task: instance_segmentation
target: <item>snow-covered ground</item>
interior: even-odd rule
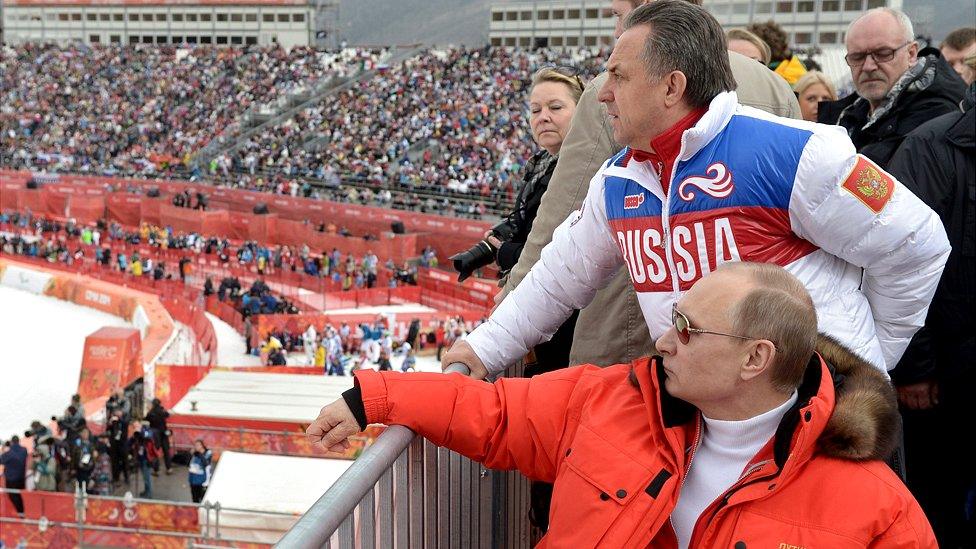
[[[7,440],[13,434],[23,434],[33,419],[47,424],[52,415],[60,416],[77,390],[85,339],[91,333],[105,326],[132,327],[131,323],[112,315],[49,297],[38,295],[12,288],[0,286],[0,349],[4,350],[0,363],[0,438]]]
[[[243,337],[231,326],[210,313],[204,313],[213,325],[217,341],[218,356],[217,365],[224,366],[261,366],[260,357],[247,354],[246,345]]]

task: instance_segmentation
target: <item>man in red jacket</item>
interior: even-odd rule
[[[346,439],[372,423],[399,424],[493,469],[518,469],[529,478],[555,483],[548,532],[541,547],[831,547],[937,547],[930,525],[909,491],[881,460],[890,454],[897,432],[897,407],[893,390],[882,373],[830,339],[818,339],[815,306],[801,282],[780,267],[771,264],[729,263],[697,282],[673,307],[672,326],[655,344],[660,355],[603,369],[584,365],[526,379],[502,379],[492,385],[459,375],[356,372],[356,387],[325,408],[306,432],[313,443],[335,450],[346,447]]]

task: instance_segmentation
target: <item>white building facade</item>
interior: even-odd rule
[[[496,46],[515,46],[527,48],[545,47],[559,49],[573,49],[581,47],[611,46],[615,21],[609,10],[609,0],[551,0],[547,1],[530,1],[492,5],[490,12],[489,37],[490,44]]]
[[[791,46],[804,49],[816,46],[825,49],[843,47],[846,30],[852,21],[866,10],[879,7],[902,8],[902,0],[782,0],[778,1],[762,0],[704,0],[703,4],[726,29],[740,27],[772,20],[779,24],[788,35],[788,41]]]
[[[10,45],[27,41],[48,42],[78,41],[95,44],[147,44],[268,45],[276,42],[287,48],[313,44],[315,38],[312,29],[313,11],[306,0],[15,0],[2,0],[3,40]]]
[[[572,47],[610,45],[614,28],[614,20],[609,10],[610,0],[551,0],[492,4],[489,27],[489,38],[492,45],[505,46],[568,48]],[[746,26],[751,23],[772,20],[780,24],[788,35],[790,45],[799,48],[822,47],[826,49],[842,47],[847,26],[863,11],[877,7],[902,8],[902,0],[704,0],[703,4],[726,29]]]

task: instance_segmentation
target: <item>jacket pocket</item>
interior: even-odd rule
[[[652,480],[652,472],[591,429],[581,424],[563,461],[556,479],[550,515],[549,546],[554,547],[564,546],[577,548],[596,547],[625,511],[638,511],[638,515],[649,509],[654,500],[643,492]],[[613,539],[629,539],[639,521],[626,520],[614,527]],[[628,509],[635,504],[642,509]]]
[[[834,525],[816,524],[794,520],[789,517],[746,511],[742,511],[739,516],[731,538],[725,546],[749,549],[757,548],[812,549],[828,548],[833,549],[863,549],[869,540],[856,538]]]

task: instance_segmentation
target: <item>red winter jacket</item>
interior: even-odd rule
[[[527,379],[501,379],[493,385],[458,375],[356,371],[368,422],[405,425],[433,441],[495,469],[517,469],[530,478],[554,483],[549,530],[539,547],[672,548],[678,543],[669,520],[698,441],[702,424],[698,410],[662,391],[660,358],[646,359],[608,368],[578,366]],[[691,547],[756,548],[937,548],[932,530],[913,496],[880,458],[889,455],[897,431],[896,402],[889,383],[879,371],[826,339],[808,367],[796,405],[786,413],[773,439],[754,458],[738,482],[704,511],[695,527]]]

